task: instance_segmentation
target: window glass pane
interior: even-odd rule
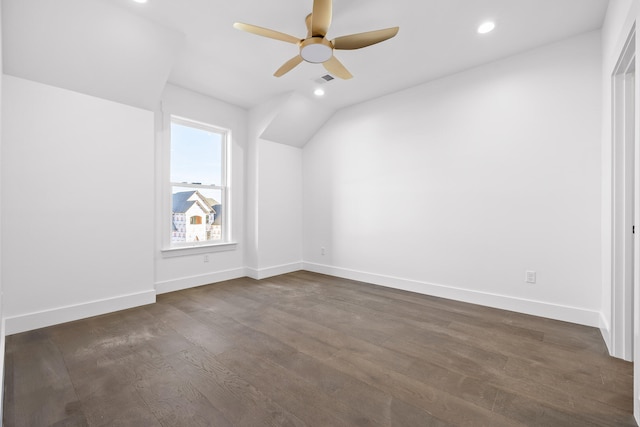
[[[171,162],[170,181],[176,183],[197,183],[207,185],[223,185],[222,178],[222,157],[223,137],[221,133],[204,130],[175,123],[171,123]]]
[[[198,189],[172,186],[172,204],[171,243],[192,242],[214,242],[222,240],[223,216],[223,194],[221,189]]]

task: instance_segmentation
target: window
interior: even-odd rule
[[[227,179],[229,159],[229,131],[210,125],[171,116],[169,161],[170,213],[170,227],[167,233],[170,238],[170,248],[190,247],[219,244],[229,242],[229,230],[227,218],[229,218],[229,189]]]

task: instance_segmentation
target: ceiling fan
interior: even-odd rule
[[[322,63],[326,70],[338,77],[344,79],[349,79],[354,77],[333,54],[334,49],[341,50],[351,50],[363,48],[384,41],[393,37],[397,34],[399,27],[395,27],[338,37],[331,41],[325,38],[330,26],[332,17],[332,0],[314,0],[312,13],[307,16],[305,21],[308,31],[306,38],[302,39],[280,32],[245,23],[235,23],[234,28],[258,35],[299,45],[300,53],[288,61],[275,72],[273,76],[280,77],[285,74],[304,61],[312,63]]]

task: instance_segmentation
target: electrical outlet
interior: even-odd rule
[[[204,257],[204,262],[207,263],[209,262],[209,258],[208,254],[205,254]]]
[[[321,255],[325,256],[323,255],[325,255],[325,248],[323,247],[320,248]]]
[[[536,272],[534,271],[526,271],[525,280],[526,283],[535,284],[536,282]]]

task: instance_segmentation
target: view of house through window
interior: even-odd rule
[[[225,242],[227,238],[225,228],[225,211],[228,192],[226,180],[227,150],[227,133],[215,127],[172,117],[171,127],[170,162],[171,206],[171,245],[176,246]]]

